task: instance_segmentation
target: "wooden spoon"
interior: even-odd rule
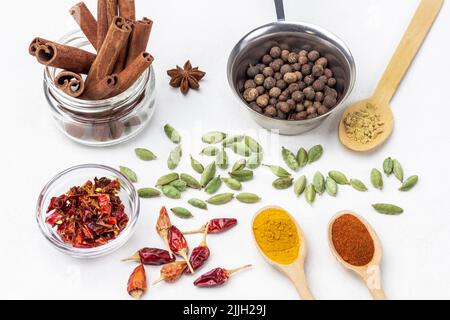
[[[357,214],[350,211],[342,211],[334,216],[329,223],[328,235],[330,248],[333,254],[341,264],[358,275],[364,282],[368,288],[372,296],[376,300],[385,300],[386,297],[381,285],[381,270],[380,266],[382,255],[382,250],[380,241],[376,233],[366,220]],[[375,249],[373,258],[366,266],[355,266],[348,263],[339,255],[334,246],[332,239],[332,227],[338,218],[349,213],[354,216],[364,224],[373,240]]]
[[[444,0],[422,0],[413,18],[396,51],[382,77],[374,94],[368,99],[357,102],[348,108],[344,113],[339,126],[339,135],[341,143],[348,148],[352,150],[361,152],[370,151],[383,144],[391,134],[393,129],[393,115],[389,104],[401,81],[408,69],[420,47],[427,35],[443,4]],[[353,140],[347,136],[343,120],[347,117],[348,114],[364,108],[369,103],[377,108],[377,112],[380,116],[380,120],[384,125],[383,132],[376,137],[373,141],[364,144]]]
[[[259,250],[268,263],[269,263],[278,269],[282,272],[292,281],[295,286],[298,293],[303,300],[315,300],[308,286],[305,273],[304,267],[305,261],[307,254],[307,245],[306,240],[300,227],[298,224],[288,212],[281,208],[276,206],[269,206],[264,208],[257,212],[253,220],[252,226],[253,226],[257,217],[263,212],[270,209],[276,209],[284,211],[291,219],[295,224],[297,228],[297,232],[299,237],[300,243],[298,258],[292,263],[288,265],[280,264],[272,260],[262,251],[257,242],[256,245]]]

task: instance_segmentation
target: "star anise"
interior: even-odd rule
[[[199,89],[199,81],[207,74],[202,71],[197,67],[193,68],[189,60],[188,60],[182,68],[177,65],[176,69],[167,70],[167,74],[171,77],[170,85],[173,87],[180,87],[180,89],[183,94],[187,94],[190,88],[195,89]]]

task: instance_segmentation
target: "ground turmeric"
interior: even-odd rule
[[[287,265],[291,264],[298,258],[300,245],[301,245],[297,227],[295,223],[287,212],[281,209],[273,208],[269,208],[258,215],[255,219],[253,226],[253,230],[256,241],[259,247],[269,259],[280,264]]]

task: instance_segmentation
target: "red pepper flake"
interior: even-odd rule
[[[136,299],[140,299],[143,294],[147,291],[147,282],[145,269],[143,265],[141,264],[134,270],[130,277],[128,281],[127,290],[130,296],[131,296]]]
[[[110,241],[115,239],[126,227],[129,220],[128,216],[124,212],[125,208],[118,194],[120,187],[119,181],[106,178],[95,178],[93,182],[89,180],[82,186],[77,186],[73,187],[65,194],[51,199],[47,212],[46,222],[57,231],[63,241],[77,248],[92,248],[104,245]]]
[[[193,234],[195,234],[204,233],[207,229],[209,234],[216,234],[225,232],[236,226],[238,222],[237,219],[225,218],[222,218],[218,219],[214,219],[200,228],[196,230],[188,231],[182,233],[186,235]]]
[[[246,265],[246,266],[239,268],[231,270],[227,270],[222,268],[218,268],[214,269],[198,278],[193,284],[198,287],[209,288],[223,285],[228,281],[230,277],[236,273],[248,268],[252,267],[252,265]]]

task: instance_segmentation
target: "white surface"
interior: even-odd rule
[[[152,185],[158,176],[166,172],[165,160],[172,145],[163,134],[162,127],[167,121],[179,128],[185,138],[185,157],[179,171],[190,171],[187,154],[200,152],[200,134],[212,129],[233,132],[259,129],[247,116],[229,88],[226,79],[226,63],[229,52],[240,37],[255,27],[274,20],[275,11],[271,0],[221,1],[138,1],[138,15],[151,17],[155,22],[149,50],[156,58],[158,101],[156,114],[149,128],[132,142],[112,148],[96,149],[74,144],[58,132],[53,123],[42,90],[42,69],[27,53],[28,42],[36,36],[54,39],[75,27],[67,11],[75,1],[46,1],[11,1],[2,32],[3,48],[0,52],[3,70],[1,80],[3,119],[0,129],[2,140],[1,232],[0,298],[127,299],[126,282],[134,266],[118,261],[143,246],[163,246],[153,229],[160,206],[181,206],[192,196],[206,198],[204,194],[192,192],[183,195],[183,201],[156,200],[142,201],[141,219],[135,235],[125,247],[108,257],[92,261],[78,261],[59,253],[49,245],[39,232],[34,217],[37,196],[44,184],[58,172],[70,166],[82,163],[101,163],[116,167],[123,164],[136,170],[140,179],[139,187]],[[450,8],[447,3],[392,103],[396,121],[395,131],[386,145],[375,153],[364,155],[351,153],[340,145],[336,133],[339,114],[311,133],[297,137],[280,137],[280,143],[292,149],[322,143],[326,151],[322,160],[303,171],[310,177],[318,170],[340,169],[367,182],[371,167],[379,166],[387,155],[401,159],[407,175],[420,174],[420,183],[413,191],[403,194],[396,192],[398,184],[394,177],[385,181],[385,190],[361,194],[348,188],[342,189],[337,200],[324,196],[311,209],[303,199],[296,200],[291,191],[278,192],[271,188],[272,176],[267,170],[258,169],[255,180],[245,184],[245,190],[259,193],[264,199],[263,203],[251,206],[236,203],[211,209],[209,214],[193,210],[197,218],[186,222],[173,219],[183,230],[198,226],[211,217],[234,216],[240,219],[239,227],[228,233],[208,238],[213,255],[203,272],[218,266],[235,267],[253,262],[255,269],[238,275],[224,288],[201,291],[192,285],[193,278],[186,277],[174,285],[163,284],[149,289],[146,299],[298,299],[295,290],[284,277],[263,261],[253,243],[250,227],[252,216],[262,205],[274,203],[287,208],[299,221],[309,242],[309,254],[306,267],[311,289],[318,299],[370,299],[369,294],[361,282],[337,263],[328,250],[326,231],[329,219],[335,212],[346,209],[362,213],[378,232],[384,247],[383,282],[388,297],[397,299],[450,298],[450,203],[448,199],[448,154],[450,109],[448,105],[448,31],[450,27]],[[356,87],[348,103],[370,95],[414,12],[418,1],[392,1],[388,0],[304,1],[285,0],[287,19],[313,22],[333,31],[347,43],[354,55],[358,70]],[[199,92],[192,92],[186,97],[169,87],[165,70],[189,59],[208,73]],[[399,217],[382,216],[371,210],[370,203],[393,202],[405,207],[406,213]],[[160,160],[152,163],[140,162],[133,154],[134,147],[149,147],[160,156]],[[279,163],[279,148],[266,146],[266,162]],[[159,269],[147,267],[151,281],[158,277]],[[188,239],[193,247],[201,240],[195,236]],[[189,152],[189,135],[194,132],[193,145]],[[95,1],[87,0],[88,7],[95,9]]]

